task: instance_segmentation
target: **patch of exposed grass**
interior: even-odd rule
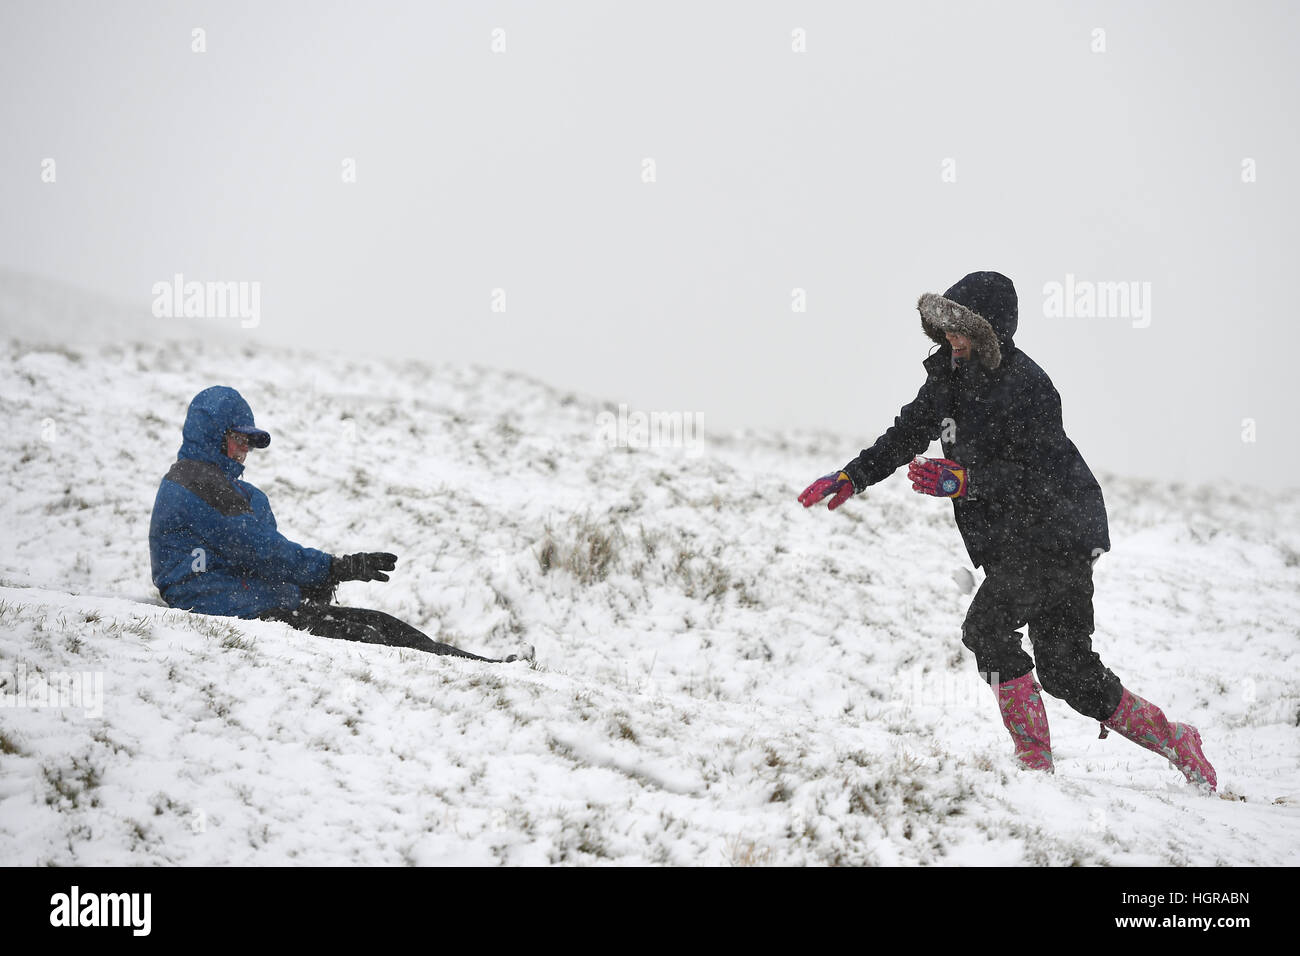
[[[567,571],[585,586],[604,579],[617,565],[619,554],[625,541],[621,527],[611,519],[596,520],[587,515],[570,519],[565,529],[560,533],[547,524],[536,556],[543,575],[559,569]]]
[[[0,728],[0,754],[7,755],[25,756],[25,753],[12,736],[4,730]]]
[[[627,740],[634,744],[638,744],[638,737],[631,725],[626,714],[618,714],[615,719],[615,725],[619,738]]]
[[[116,618],[107,629],[109,634],[116,636],[133,635],[145,639],[152,637],[152,626],[150,621],[142,617],[133,617],[125,622]]]
[[[235,650],[251,651],[255,649],[255,643],[249,638],[241,634],[233,633],[223,638],[221,642],[222,649]]]
[[[727,841],[724,852],[724,858],[730,866],[747,867],[767,865],[771,859],[771,847],[761,846],[751,841],[746,841],[739,837]]]
[[[86,805],[93,807],[99,805],[97,790],[102,781],[100,772],[87,757],[73,756],[70,767],[47,764],[40,769],[48,789],[45,800],[47,805],[79,808]]]

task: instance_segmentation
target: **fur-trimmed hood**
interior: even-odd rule
[[[917,306],[925,334],[945,349],[950,349],[945,333],[953,332],[970,338],[972,359],[991,372],[1001,365],[1004,354],[1014,348],[1013,338],[1018,324],[1018,301],[1012,280],[997,272],[975,272],[967,275],[943,294],[925,293],[919,298]]]

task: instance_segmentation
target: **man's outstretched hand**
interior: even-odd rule
[[[968,486],[968,477],[967,470],[957,462],[949,459],[932,459],[917,457],[909,465],[908,477],[913,483],[913,490],[919,493],[943,497],[958,498],[966,496]]]
[[[834,495],[827,506],[829,510],[834,510],[855,493],[853,482],[844,471],[821,477],[811,484],[799,495],[798,500],[805,508],[810,507],[829,495]]]
[[[394,570],[397,558],[395,554],[388,553],[357,553],[343,556],[333,556],[331,566],[331,580],[335,582],[350,581],[389,581],[389,576],[383,572]]]

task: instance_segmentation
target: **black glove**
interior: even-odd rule
[[[397,557],[396,555],[389,553],[357,553],[343,556],[333,556],[331,562],[330,581],[334,583],[345,581],[389,581],[389,576],[382,572],[394,570]]]
[[[300,587],[300,592],[304,601],[310,601],[329,605],[333,602],[337,585],[331,578],[321,585],[314,587]]]

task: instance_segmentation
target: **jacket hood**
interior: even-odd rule
[[[224,386],[214,386],[201,391],[190,403],[183,429],[183,443],[178,454],[178,459],[191,459],[215,464],[232,479],[243,473],[244,466],[224,453],[222,446],[226,431],[234,429],[248,434],[252,445],[263,448],[269,441],[269,434],[256,428],[250,406],[235,389]]]
[[[944,333],[953,332],[970,338],[972,359],[990,371],[999,367],[1004,354],[1014,348],[1013,338],[1018,326],[1018,301],[1012,280],[999,273],[986,271],[968,274],[942,294],[926,293],[919,298],[917,306],[925,334],[943,347],[949,347]]]

